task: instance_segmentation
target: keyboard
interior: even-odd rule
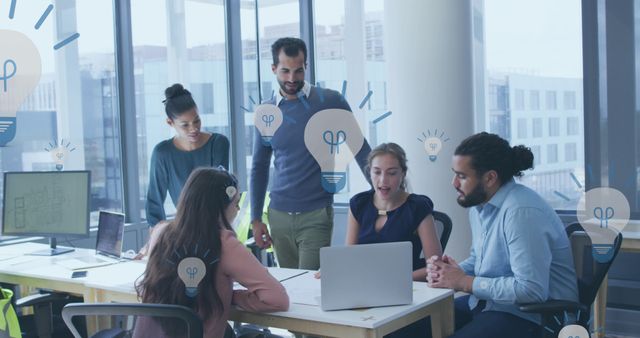
[[[119,260],[106,257],[88,256],[82,256],[80,257],[74,257],[74,258],[57,261],[56,264],[67,268],[71,270],[76,270],[115,264],[119,262]]]

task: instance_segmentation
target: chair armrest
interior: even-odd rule
[[[543,303],[538,303],[520,304],[519,307],[520,311],[528,313],[551,314],[566,311],[587,311],[587,308],[583,305],[577,302],[561,300],[550,300]]]
[[[68,300],[69,298],[68,294],[52,293],[45,293],[41,294],[35,294],[28,296],[23,297],[15,301],[17,307],[27,306],[31,306],[39,304],[64,300]]]

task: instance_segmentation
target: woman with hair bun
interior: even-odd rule
[[[174,84],[166,89],[164,102],[167,124],[175,130],[175,136],[156,145],[151,156],[149,185],[147,195],[146,209],[147,223],[152,227],[166,219],[164,207],[164,202],[168,191],[172,201],[176,206],[182,189],[187,179],[193,170],[198,167],[215,167],[222,166],[228,169],[229,159],[229,140],[222,134],[202,132],[198,108],[190,92],[180,84]]]

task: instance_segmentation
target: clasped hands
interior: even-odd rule
[[[474,277],[467,275],[453,258],[447,255],[439,256],[435,255],[427,259],[427,275],[426,279],[429,286],[436,288],[447,288],[466,292],[471,293],[473,281]]]

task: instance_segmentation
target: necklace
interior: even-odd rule
[[[379,209],[376,211],[378,211],[378,215],[381,216],[386,216],[388,211],[387,210],[383,210]]]

